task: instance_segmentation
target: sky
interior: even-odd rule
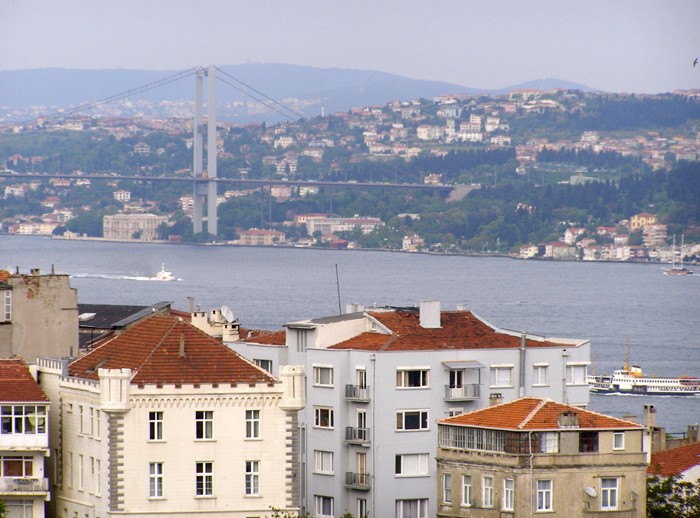
[[[693,67],[693,60],[700,55],[700,0],[297,0],[39,0],[0,0],[0,71],[44,68],[182,70],[197,66],[255,63],[283,63],[325,68],[374,70],[416,79],[442,81],[474,88],[497,89],[537,79],[556,78],[611,92],[659,93],[680,89],[700,88],[700,65]]]

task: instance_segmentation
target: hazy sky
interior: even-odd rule
[[[700,64],[693,69],[692,60],[700,54],[700,0],[354,0],[342,1],[245,0],[60,0],[0,0],[0,71],[50,67],[93,69],[115,68],[182,70],[199,65],[225,65],[251,62],[378,70],[413,78],[445,81],[478,88],[498,88],[536,79],[557,78],[608,91],[659,93],[681,88],[700,88]]]

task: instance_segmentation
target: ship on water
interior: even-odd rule
[[[661,395],[700,395],[700,379],[695,377],[683,376],[676,378],[645,377],[640,366],[631,365],[626,362],[622,369],[615,370],[612,375],[588,375],[587,379],[591,393],[616,394]]]

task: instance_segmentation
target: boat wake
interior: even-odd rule
[[[148,282],[153,281],[163,282],[163,279],[157,277],[137,276],[122,275],[102,274],[76,273],[78,274],[71,274],[70,277],[75,278],[92,278],[96,279],[117,280],[121,280],[144,281]],[[174,278],[169,280],[182,281],[182,278]]]

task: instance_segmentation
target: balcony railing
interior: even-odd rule
[[[445,401],[455,401],[474,400],[480,398],[480,384],[466,384],[458,387],[446,385],[445,388]]]
[[[0,477],[0,494],[19,494],[23,493],[27,494],[32,493],[43,493],[48,492],[48,478],[16,477]]]
[[[370,429],[364,428],[346,427],[346,431],[345,442],[348,444],[358,444],[362,445],[370,443]]]
[[[345,486],[349,488],[359,490],[368,491],[371,487],[370,478],[371,480],[370,474],[366,473],[360,473],[346,472],[346,479]]]
[[[345,396],[346,400],[350,401],[363,402],[370,402],[369,387],[365,386],[353,385],[345,385]]]

